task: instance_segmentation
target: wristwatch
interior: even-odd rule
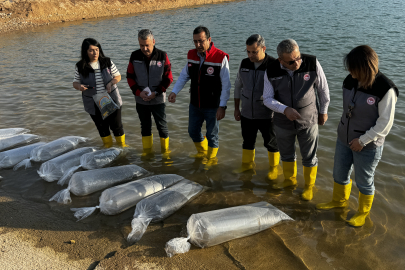
[[[227,108],[227,106],[220,106],[221,109],[222,107],[225,111]]]

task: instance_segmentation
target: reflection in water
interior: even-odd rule
[[[267,53],[276,57],[276,46],[280,40],[291,37],[297,40],[302,52],[316,55],[324,68],[331,92],[328,124],[320,128],[319,165],[316,191],[313,201],[305,202],[300,199],[304,183],[300,157],[298,161],[298,187],[274,191],[267,179],[268,167],[267,153],[260,135],[257,140],[255,169],[241,174],[231,173],[240,165],[242,152],[240,126],[233,118],[233,99],[229,101],[226,117],[220,122],[220,145],[217,164],[206,171],[201,161],[188,157],[196,151],[187,131],[189,99],[186,86],[178,98],[176,104],[167,104],[167,118],[170,135],[170,159],[162,157],[157,142],[155,152],[143,156],[139,121],[135,109],[135,103],[132,93],[124,80],[119,83],[124,103],[122,112],[124,128],[130,148],[125,158],[118,159],[115,165],[135,164],[157,174],[173,173],[212,188],[175,214],[184,224],[190,214],[266,200],[297,221],[271,229],[280,239],[271,238],[270,231],[244,240],[255,252],[255,256],[266,256],[267,246],[268,238],[279,243],[301,260],[306,267],[321,269],[333,268],[348,269],[363,269],[404,268],[404,262],[398,258],[404,251],[405,204],[403,200],[405,185],[405,166],[400,162],[404,156],[403,139],[405,120],[405,102],[399,97],[394,126],[385,143],[383,158],[378,167],[375,178],[376,194],[370,217],[361,229],[347,226],[344,220],[354,214],[357,207],[358,190],[354,186],[348,208],[325,211],[315,211],[315,204],[329,200],[332,192],[332,170],[337,125],[342,111],[341,84],[347,73],[343,68],[342,57],[354,47],[361,44],[370,44],[379,54],[381,71],[394,81],[400,90],[405,87],[405,79],[399,71],[405,68],[398,45],[405,42],[400,22],[405,14],[398,1],[390,0],[384,2],[384,8],[374,8],[383,4],[378,1],[334,1],[322,0],[315,3],[301,0],[295,2],[256,0],[151,13],[137,16],[75,22],[34,29],[30,32],[7,33],[0,41],[1,54],[0,65],[2,104],[0,128],[20,126],[28,129],[49,141],[67,135],[91,137],[86,146],[102,146],[97,131],[90,117],[84,112],[80,94],[72,88],[75,63],[78,59],[82,40],[90,36],[100,41],[106,54],[111,56],[121,73],[125,73],[130,53],[137,48],[136,30],[149,27],[154,32],[157,47],[167,52],[172,64],[173,75],[176,80],[185,63],[187,50],[193,48],[191,31],[199,24],[204,24],[210,29],[215,46],[230,54],[231,81],[234,81],[239,63],[245,56],[245,39],[253,33],[261,33],[266,39]],[[36,164],[33,168],[17,172],[2,170],[1,190],[19,194],[25,199],[47,204],[52,210],[73,218],[67,207],[47,203],[48,199],[59,190],[58,185],[42,181],[36,172],[40,164]],[[127,223],[132,214],[132,210],[113,217],[92,216],[82,222],[88,224],[101,223],[107,226]],[[71,207],[97,205],[100,192],[87,196],[74,198]],[[250,252],[245,246],[240,256],[248,261]],[[229,246],[235,247],[237,242],[229,242]],[[251,20],[253,16],[258,19],[256,24]],[[284,176],[278,175],[278,181],[282,181]]]

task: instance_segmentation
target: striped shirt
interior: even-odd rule
[[[91,63],[90,62],[90,66],[94,69],[95,73],[96,83],[96,88],[97,92],[99,92],[106,91],[103,79],[101,73],[99,61]],[[120,76],[120,73],[114,63],[111,60],[111,69],[112,77],[115,77]],[[80,74],[79,74],[77,66],[75,66],[75,74],[73,82],[76,82],[81,83],[80,78]]]
[[[317,85],[317,89],[319,100],[320,105],[319,112],[321,114],[327,114],[328,108],[330,102],[329,89],[325,75],[320,63],[316,59],[316,67],[317,77],[315,83]],[[264,75],[264,94],[263,92],[264,105],[276,112],[283,114],[287,106],[278,101],[274,98],[275,92],[274,94],[274,89],[269,80],[268,81],[267,70]],[[295,72],[284,67],[280,64],[281,68],[287,71],[291,77]]]

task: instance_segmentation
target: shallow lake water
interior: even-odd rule
[[[405,213],[404,191],[405,183],[403,159],[405,149],[402,136],[405,132],[405,105],[401,93],[405,86],[404,72],[405,68],[402,46],[405,40],[402,24],[405,13],[401,1],[334,1],[330,0],[308,1],[254,0],[202,6],[137,15],[59,24],[3,35],[0,40],[0,67],[1,97],[0,128],[24,127],[48,141],[67,135],[87,136],[90,140],[86,145],[101,146],[101,141],[90,117],[83,109],[80,92],[72,88],[75,64],[79,59],[81,42],[84,38],[93,37],[101,43],[105,54],[113,59],[124,79],[118,84],[124,103],[122,112],[124,128],[130,147],[125,158],[120,159],[115,165],[136,164],[156,174],[175,173],[212,188],[178,213],[184,217],[182,221],[186,223],[186,214],[256,202],[264,200],[280,208],[296,220],[261,233],[265,235],[275,230],[285,244],[308,268],[321,269],[321,265],[328,265],[332,269],[403,269]],[[266,177],[268,170],[267,153],[259,133],[256,145],[256,170],[238,174],[232,172],[241,163],[242,143],[240,124],[233,118],[233,87],[225,117],[220,123],[220,143],[217,165],[206,171],[201,161],[188,157],[196,150],[187,132],[189,95],[187,86],[180,93],[175,104],[167,104],[166,108],[170,137],[170,160],[163,159],[160,150],[157,130],[153,125],[155,153],[143,158],[139,120],[135,108],[134,97],[126,82],[126,70],[131,52],[137,49],[137,30],[148,28],[154,32],[157,47],[167,52],[171,62],[174,80],[169,93],[186,61],[187,51],[193,48],[192,30],[201,23],[209,28],[215,45],[230,55],[231,81],[233,85],[239,63],[245,56],[245,39],[255,32],[263,35],[266,40],[267,53],[275,57],[277,44],[283,39],[293,38],[298,42],[301,52],[316,55],[324,69],[330,89],[331,98],[328,123],[321,127],[318,153],[319,165],[314,199],[308,203],[299,199],[304,185],[300,156],[298,152],[298,185],[295,189],[273,190]],[[358,188],[353,187],[348,208],[344,210],[317,211],[314,204],[330,200],[333,185],[332,170],[337,125],[342,113],[341,85],[347,73],[343,67],[343,56],[356,46],[366,43],[376,50],[380,58],[380,68],[399,88],[400,94],[396,108],[395,123],[385,142],[383,156],[375,174],[376,194],[370,217],[362,228],[348,227],[343,219],[354,214],[357,209]],[[0,190],[20,195],[24,198],[49,205],[53,211],[69,212],[68,208],[47,201],[60,188],[54,183],[46,183],[37,175],[35,167],[25,171],[1,170]],[[116,217],[91,218],[91,222],[102,222],[107,227],[119,223],[128,223],[134,210],[131,209]],[[72,197],[74,207],[97,205],[100,192],[86,197]],[[255,256],[266,256],[267,249],[255,249]],[[311,253],[316,254],[324,264],[309,259]],[[255,237],[260,241],[266,241],[266,237]]]

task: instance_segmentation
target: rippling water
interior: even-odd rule
[[[257,0],[195,7],[123,17],[60,24],[2,36],[0,43],[0,71],[1,95],[0,128],[25,127],[49,141],[65,135],[87,136],[91,138],[89,145],[102,145],[96,129],[89,115],[84,112],[80,93],[72,88],[74,65],[79,56],[83,38],[92,37],[100,41],[106,55],[112,58],[123,76],[119,86],[123,101],[123,121],[128,143],[131,147],[126,159],[121,160],[120,164],[135,163],[155,173],[176,173],[213,188],[198,200],[191,212],[206,211],[208,205],[223,207],[265,200],[279,207],[297,221],[275,229],[286,246],[310,268],[322,269],[324,265],[341,269],[364,269],[403,268],[405,214],[404,189],[405,185],[404,166],[401,161],[405,151],[402,136],[405,132],[405,109],[401,91],[405,88],[404,72],[405,68],[402,46],[405,42],[403,27],[404,9],[400,0],[377,1],[287,0]],[[267,154],[259,134],[256,146],[256,171],[242,174],[231,173],[241,162],[242,143],[240,124],[233,119],[233,91],[228,106],[227,114],[220,124],[220,137],[219,164],[206,172],[200,164],[187,156],[196,150],[187,132],[189,96],[186,89],[179,94],[176,104],[166,104],[170,135],[171,161],[161,159],[155,127],[155,155],[141,160],[141,143],[140,124],[135,108],[134,98],[125,80],[126,69],[131,52],[137,48],[137,30],[148,27],[154,32],[157,47],[168,52],[175,81],[186,62],[186,52],[193,47],[192,30],[201,23],[209,28],[215,45],[230,54],[231,81],[234,82],[239,63],[245,56],[245,40],[250,34],[259,33],[265,37],[268,55],[276,56],[276,45],[285,38],[294,38],[300,46],[301,52],[316,55],[325,71],[331,92],[328,123],[320,128],[319,163],[317,183],[318,190],[312,202],[302,202],[299,197],[303,187],[302,167],[299,159],[299,184],[296,190],[274,191],[266,180],[267,168]],[[351,216],[357,208],[358,189],[353,187],[349,210],[315,211],[315,204],[330,199],[333,184],[332,175],[336,130],[342,110],[341,85],[347,73],[343,68],[342,59],[354,46],[368,43],[380,56],[380,70],[396,83],[401,93],[396,108],[395,123],[386,141],[383,156],[375,175],[376,195],[371,214],[364,227],[355,229],[347,226],[342,220],[347,215]],[[0,187],[6,191],[20,193],[26,198],[46,203],[58,188],[41,180],[33,169],[22,172],[3,171]],[[75,206],[84,206],[97,202],[99,193],[85,198],[73,198]],[[267,250],[260,250],[258,256],[265,256]],[[51,204],[52,209],[58,209],[57,205]]]

